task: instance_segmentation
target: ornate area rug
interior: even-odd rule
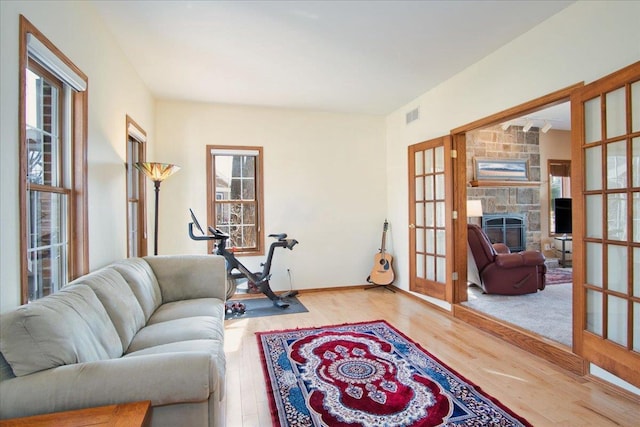
[[[414,426],[531,426],[528,422],[452,370],[416,343],[384,321],[372,322],[303,329],[257,333],[270,402],[273,426]]]
[[[572,268],[554,268],[550,269],[547,269],[545,282],[547,285],[551,285],[568,283],[572,283]]]

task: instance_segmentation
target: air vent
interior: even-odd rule
[[[410,123],[419,119],[419,107],[416,107],[416,108],[406,113],[406,124],[410,124]]]

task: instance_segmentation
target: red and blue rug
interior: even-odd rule
[[[572,283],[572,268],[553,268],[547,270],[546,275],[546,279],[545,281],[547,285],[551,285],[568,283]]]
[[[337,426],[341,427],[372,426],[496,426],[531,426],[528,422],[452,370],[416,343],[384,321],[371,322],[303,329],[257,333],[267,385],[274,426]]]

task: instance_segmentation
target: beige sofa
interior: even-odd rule
[[[208,255],[180,255],[126,259],[79,278],[56,293],[0,316],[0,418],[4,419],[44,413],[144,400],[152,401],[152,426],[224,426],[225,357],[223,348],[224,334],[225,266],[223,257]]]

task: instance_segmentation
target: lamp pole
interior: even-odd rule
[[[160,185],[162,181],[154,181],[155,193],[155,214],[154,237],[154,255],[158,255],[158,219],[159,201]]]
[[[155,192],[155,206],[154,243],[154,255],[158,255],[158,231],[159,203],[159,195],[161,182],[163,181],[180,169],[180,167],[176,165],[164,163],[148,162],[140,162],[135,164],[135,167],[142,172],[150,179],[154,182]]]

